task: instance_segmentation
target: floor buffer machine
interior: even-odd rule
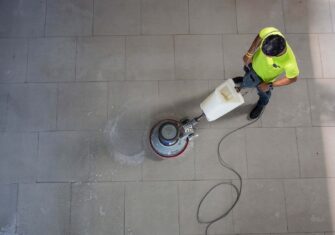
[[[236,88],[233,80],[229,79],[216,88],[200,105],[200,107],[203,112],[202,114],[192,119],[184,119],[180,120],[166,119],[160,121],[153,126],[150,132],[150,145],[155,154],[164,159],[177,157],[182,155],[186,149],[191,139],[196,136],[195,129],[199,122],[206,117],[207,121],[211,122],[221,117],[244,103],[244,99],[238,88]]]
[[[216,88],[200,105],[202,112],[202,114],[192,119],[184,119],[180,120],[168,119],[161,120],[152,127],[149,138],[151,148],[156,155],[164,159],[174,158],[182,155],[187,148],[191,139],[196,136],[196,127],[200,121],[205,118],[210,122],[214,121],[243,104],[244,104],[244,100],[243,96],[240,92],[240,88],[235,86],[233,79],[228,79]],[[219,142],[217,148],[217,154],[219,162],[221,166],[235,174],[238,180],[238,184],[232,181],[225,181],[212,186],[204,195],[198,204],[196,217],[199,224],[207,224],[205,234],[208,235],[208,231],[211,225],[227,216],[238,202],[241,195],[242,187],[242,177],[236,170],[227,163],[226,163],[221,155],[220,146],[223,140],[231,134],[257,121],[256,119],[224,135]],[[207,196],[216,188],[223,185],[229,185],[235,192],[236,198],[232,203],[222,214],[215,218],[210,220],[205,220],[200,217],[200,209]]]

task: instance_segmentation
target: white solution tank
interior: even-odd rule
[[[242,95],[236,91],[234,82],[232,79],[228,79],[228,80],[224,82],[213,91],[200,105],[200,106],[206,117],[208,121],[213,121],[219,118],[229,112],[233,110],[244,103],[244,99]]]

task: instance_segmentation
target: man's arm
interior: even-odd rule
[[[297,77],[291,78],[284,77],[284,78],[277,80],[274,82],[272,84],[273,87],[277,87],[284,86],[291,84],[297,81]],[[264,83],[264,82],[258,85],[259,89],[263,91],[264,92],[268,91],[270,88],[270,84]]]
[[[262,40],[259,36],[260,35],[257,35],[250,47],[247,53],[244,55],[243,60],[245,64],[246,65],[247,65],[252,62],[252,57],[256,50],[260,45]]]
[[[274,82],[273,83],[273,87],[277,87],[284,86],[288,85],[297,81],[297,77],[291,78],[290,79],[286,77],[283,78],[278,80]]]

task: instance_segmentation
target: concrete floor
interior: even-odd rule
[[[266,26],[275,26],[284,32],[297,57],[301,72],[300,80],[291,86],[275,89],[270,103],[260,121],[233,135],[220,146],[224,157],[243,175],[244,183],[241,201],[227,218],[215,224],[210,230],[209,234],[264,234],[311,233],[319,235],[329,235],[335,228],[335,0],[58,0],[0,0],[0,235],[68,235],[202,235],[206,226],[196,222],[196,207],[200,199],[209,188],[221,180],[234,180],[233,176],[219,166],[216,155],[216,145],[224,133],[247,122],[246,117],[257,97],[256,92],[248,93],[246,105],[214,123],[201,123],[198,137],[183,157],[175,160],[157,161],[145,145],[148,128],[153,122],[167,116],[192,116],[200,113],[199,104],[222,79],[242,74],[242,56],[259,30]],[[219,214],[235,197],[230,188],[221,188],[214,191],[201,210],[201,216],[210,219]]]

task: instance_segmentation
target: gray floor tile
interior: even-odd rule
[[[285,28],[288,33],[321,33],[332,32],[332,26],[329,7],[329,0],[292,0],[285,0],[283,1],[285,24]]]
[[[201,114],[200,103],[207,97],[208,93],[208,81],[159,81],[159,109],[161,113],[165,112],[168,114],[174,114],[178,118],[183,118],[187,117],[192,118]]]
[[[255,34],[239,35],[234,34],[232,35],[224,35],[223,38],[224,63],[225,77],[226,78],[232,78],[238,76],[243,76],[245,72],[244,72],[243,68],[244,64],[242,59],[243,57],[247,52],[253,41],[256,36]]]
[[[141,11],[140,0],[94,0],[94,34],[107,35],[127,35],[140,34],[140,19]]]
[[[28,51],[27,40],[21,39],[1,39],[0,42],[0,83],[20,82],[24,82],[25,80],[27,61],[27,55]]]
[[[223,79],[223,62],[222,39],[220,35],[182,35],[178,36],[175,36],[175,53],[176,75],[176,79],[190,79],[194,80],[203,79]]]
[[[140,129],[142,130],[148,128],[151,123],[151,121],[158,114],[157,107],[158,89],[158,85],[157,81],[128,81],[126,82],[111,82],[109,85],[109,106],[108,115],[109,119],[112,123],[118,130],[127,129]]]
[[[82,81],[98,81],[121,80],[125,79],[125,41],[124,37],[102,37],[98,38],[97,37],[93,38],[82,38],[78,40],[77,50],[76,73],[76,79]]]
[[[75,50],[76,44],[75,39],[67,38],[39,38],[37,39],[32,39],[29,43],[28,69],[27,76],[28,81],[35,82],[43,82],[66,81],[71,81],[75,79]]]
[[[297,147],[295,131],[293,128],[246,128],[247,144],[247,152],[248,174],[248,178],[291,178],[299,176],[299,171]]]
[[[113,133],[113,128],[106,128],[104,133],[99,133],[91,137],[90,150],[91,161],[90,170],[90,181],[128,181],[141,180],[141,173],[142,163],[145,156],[142,138],[144,138],[144,131],[140,130],[121,130],[117,133]]]
[[[335,177],[335,148],[333,143],[334,141],[333,139],[335,135],[335,127],[326,127],[320,128],[316,127],[310,128],[297,128],[297,138],[301,171],[301,177]]]
[[[87,180],[89,172],[89,142],[90,138],[87,133],[77,132],[48,132],[39,134],[38,166],[39,169],[38,174],[38,181],[43,182],[58,182],[81,181]]]
[[[243,91],[245,103],[239,107],[229,113],[228,113],[216,120],[209,123],[209,127],[214,129],[215,128],[235,128],[240,127],[249,123],[248,117],[250,112],[258,101],[259,97],[257,94],[257,90],[255,89],[249,89]],[[209,81],[209,87],[212,92],[213,92],[216,87],[220,85],[220,84],[225,81],[221,80],[212,80],[214,81]],[[260,127],[261,125],[261,121],[259,120],[254,123],[249,125],[251,126],[249,127]]]
[[[108,83],[65,83],[59,85],[58,104],[58,113],[57,128],[60,130],[94,130],[102,128],[106,125],[107,119],[107,115]]]
[[[237,33],[236,18],[236,5],[234,0],[218,0],[210,1],[192,0],[189,2],[190,20],[190,32],[193,34],[204,34],[227,33]]]
[[[322,78],[323,76],[322,66],[321,59],[318,36],[311,34],[286,34],[286,38],[294,53],[297,61],[300,72],[299,77],[304,78]]]
[[[9,94],[8,87],[8,86],[1,85],[0,88],[0,131],[4,131],[6,127],[7,117],[7,102]]]
[[[71,234],[75,235],[92,234],[108,235],[111,234],[124,234],[124,186],[119,183],[98,183],[80,184],[81,183],[72,185],[71,217]]]
[[[173,36],[135,36],[133,37],[127,37],[126,41],[127,79],[130,80],[170,80],[174,79],[174,61]]]
[[[309,101],[307,89],[307,81],[300,79],[294,84],[284,87],[279,87],[274,89],[269,103],[266,108],[262,116],[262,126],[267,127],[285,127],[306,126],[310,126],[311,124],[310,106]]]
[[[196,179],[235,179],[237,176],[227,169],[221,166],[218,159],[217,152],[217,147],[221,138],[230,131],[229,129],[219,130],[205,130],[198,130],[199,137],[195,139],[196,173]],[[220,146],[220,152],[223,159],[231,166],[235,169],[241,174],[243,178],[247,176],[246,150],[245,141],[245,131],[239,131],[229,136],[224,140]]]
[[[175,235],[179,234],[178,211],[178,200],[177,183],[173,182],[147,182],[143,183],[126,183],[125,208],[125,229],[127,234],[146,235],[154,235],[158,234],[163,235]]]
[[[56,127],[56,116],[57,94],[57,84],[21,84],[19,85],[11,85],[9,89],[8,106],[7,126],[7,130],[22,131],[31,131],[54,130]]]
[[[142,33],[147,34],[183,34],[188,33],[188,0],[171,0],[167,1],[163,0],[142,0]]]
[[[323,69],[323,74],[325,78],[335,78],[334,58],[335,54],[335,35],[333,34],[324,34],[319,36],[320,50]]]
[[[321,125],[322,126],[335,126],[335,89],[334,84],[335,86],[335,80],[331,79],[316,79],[308,81],[308,86],[311,105],[312,120],[312,124],[317,126]]]
[[[335,222],[331,214],[334,209],[334,204],[331,199],[334,195],[335,180],[331,179],[298,179],[296,180],[286,180],[285,185],[286,198],[288,222],[288,230],[291,232],[316,232],[329,231],[333,230],[332,226]]]
[[[179,211],[180,215],[180,234],[187,235],[198,235],[205,234],[205,224],[199,224],[196,219],[197,207],[201,199],[209,189],[220,182],[214,181],[188,181],[188,182],[179,182],[179,203],[180,207]],[[221,185],[209,194],[208,198],[204,201],[200,211],[200,218],[206,221],[211,220],[217,217],[231,205],[232,201],[231,187]],[[232,213],[227,216],[227,217],[212,225],[209,230],[209,234],[233,234],[233,226]]]
[[[237,3],[237,25],[239,33],[258,33],[262,28],[271,26],[277,28],[283,32],[284,30],[284,23],[282,7],[282,0],[237,0],[236,5]]]
[[[17,0],[3,0],[0,4],[0,22],[2,22],[2,26],[0,28],[0,37],[25,36],[43,36],[44,32],[46,0],[29,0],[25,1]]]
[[[55,0],[51,1],[48,1],[47,6],[46,29],[46,36],[77,36],[84,35],[82,36],[92,35],[93,7],[93,0]]]
[[[193,180],[195,175],[194,162],[194,145],[191,141],[188,146],[184,153],[176,158],[172,159],[161,159],[157,156],[153,154],[148,154],[144,160],[143,167],[143,180]]]
[[[3,184],[5,185],[0,184],[0,209],[1,207],[0,214],[0,234],[8,235],[13,234],[15,234],[16,225],[17,197],[17,185],[15,184]]]
[[[36,178],[36,172],[37,168],[36,164],[37,156],[37,147],[38,141],[37,134],[19,133],[14,134],[8,133],[1,133],[0,138],[0,183],[31,182],[35,182]]]
[[[285,199],[283,183],[280,181],[250,180],[249,180],[244,182],[244,188],[242,191],[242,195],[240,200],[233,212],[234,220],[235,233],[279,233],[287,231],[287,227],[285,205]]]
[[[18,217],[18,234],[33,235],[39,234],[58,235],[69,235],[70,199],[70,184],[21,184],[19,188]]]

